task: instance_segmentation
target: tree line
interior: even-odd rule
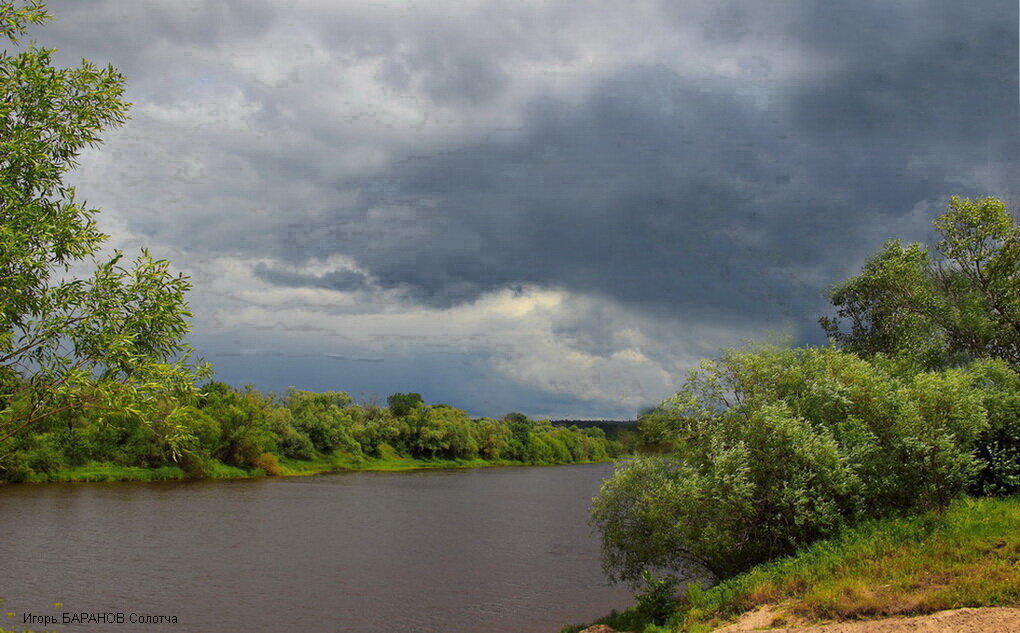
[[[340,455],[354,459],[483,460],[502,463],[545,464],[603,461],[618,455],[621,447],[597,428],[559,427],[514,412],[501,419],[471,418],[462,410],[445,404],[426,405],[418,394],[394,394],[388,398],[388,406],[355,403],[345,392],[320,393],[291,389],[282,398],[247,387],[239,390],[221,382],[209,382],[187,400],[166,400],[144,413],[123,409],[84,408],[57,413],[0,444],[0,479],[10,481],[38,479],[67,468],[101,464],[143,468],[178,467],[190,478],[212,477],[220,464],[272,475],[282,474],[282,465]]]

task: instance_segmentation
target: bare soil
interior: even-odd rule
[[[774,608],[766,606],[744,615],[737,623],[718,629],[715,633],[737,633],[766,630],[776,633],[993,633],[1020,633],[1020,608],[1004,608],[994,607],[955,609],[918,617],[898,617],[873,620],[839,622],[807,626],[788,626],[796,624]]]

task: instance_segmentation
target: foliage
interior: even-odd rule
[[[424,401],[419,393],[396,393],[391,395],[387,398],[387,402],[390,412],[397,417],[405,417],[411,414],[415,409],[424,405]]]
[[[271,413],[275,407],[272,396],[265,396],[250,386],[239,391],[221,383],[211,383],[204,388],[200,406],[204,413],[218,421],[221,431],[216,443],[209,447],[210,453],[226,464],[248,468],[255,467],[259,456],[268,451],[277,449],[277,438],[273,433]]]
[[[640,458],[624,463],[603,486],[593,505],[592,521],[602,534],[604,564],[611,578],[636,582],[644,569],[659,567],[690,578],[706,571],[720,579],[824,537],[861,519],[906,511],[943,508],[972,482],[980,466],[972,452],[989,427],[980,378],[992,365],[935,372],[902,372],[895,363],[870,363],[850,353],[824,348],[791,349],[762,347],[730,352],[692,372],[681,391],[663,403],[653,420],[657,442],[668,441],[674,452],[665,456]]]
[[[415,405],[404,419],[374,404],[358,405],[344,392],[316,393],[291,389],[283,401],[248,386],[240,390],[218,381],[203,385],[197,397],[165,398],[147,407],[111,412],[95,409],[58,412],[16,437],[0,442],[0,480],[17,481],[95,479],[128,477],[142,468],[161,469],[189,478],[285,474],[340,469],[486,466],[492,464],[544,464],[601,461],[619,453],[619,444],[607,440],[599,429],[560,428],[522,416],[513,423],[523,441],[518,452],[511,451],[512,424],[488,418],[472,419],[462,410],[446,405]]]
[[[273,434],[276,438],[276,444],[281,456],[293,459],[304,460],[312,460],[315,456],[315,448],[308,436],[294,428],[292,412],[288,408],[280,407],[272,410],[269,415],[269,424]]]
[[[184,276],[171,274],[169,264],[144,252],[128,266],[119,252],[106,261],[100,259],[100,249],[105,238],[94,220],[98,210],[76,200],[74,189],[61,182],[83,149],[99,145],[101,131],[124,123],[128,104],[121,99],[123,79],[112,67],[100,68],[85,60],[77,68],[59,69],[52,66],[52,50],[28,47],[18,52],[0,54],[0,391],[0,441],[56,414],[89,405],[136,406],[191,389],[196,369],[180,361],[189,314],[183,298],[190,284]],[[40,2],[19,3],[0,2],[0,34],[16,46],[27,25],[49,18]],[[83,275],[83,268],[90,265],[94,271]]]
[[[277,476],[283,473],[277,458],[273,453],[265,452],[256,458],[253,463],[254,467],[261,470],[268,476]]]
[[[937,368],[985,357],[1005,359],[1016,369],[1020,361],[1020,228],[1001,200],[993,198],[971,199],[952,197],[948,211],[933,222],[941,236],[933,253],[921,244],[904,245],[893,240],[867,262],[861,274],[834,287],[830,295],[837,316],[820,319],[831,339],[846,349],[867,356],[878,353],[899,354],[925,368]]]
[[[834,539],[817,543],[790,557],[771,562],[705,590],[693,584],[683,600],[676,619],[679,631],[708,631],[764,604],[786,604],[787,615],[808,623],[873,616],[916,615],[963,607],[1020,605],[1020,579],[1014,570],[1020,539],[1020,499],[957,500],[946,513],[865,522],[847,530]]]
[[[350,396],[342,392],[334,392],[316,393],[291,389],[287,397],[287,405],[294,417],[294,428],[307,435],[317,451],[329,453],[337,450],[347,452],[360,452],[360,446],[354,438],[352,432],[354,419],[347,407],[351,402]]]
[[[1020,377],[1005,362],[986,360],[975,362],[970,370],[978,387],[987,416],[988,424],[976,441],[975,455],[980,465],[980,471],[970,487],[972,493],[983,495],[1008,495],[1020,493]]]
[[[644,584],[644,589],[635,595],[636,609],[648,622],[660,625],[665,624],[675,611],[677,606],[676,593],[679,582],[675,577],[667,575],[662,577],[657,577],[647,570],[642,575],[642,580]]]
[[[473,430],[478,447],[479,454],[483,459],[496,460],[503,457],[508,446],[511,434],[508,426],[489,418],[483,418],[476,421],[473,426]]]
[[[562,627],[558,633],[579,633],[593,625],[606,625],[615,631],[628,632],[655,633],[667,633],[650,621],[636,607],[632,607],[621,611],[612,610],[607,616],[602,617],[590,624],[582,624]]]
[[[838,536],[802,548],[794,555],[769,562],[706,589],[699,583],[689,584],[669,618],[667,630],[676,633],[709,633],[766,604],[779,611],[768,627],[806,626],[829,621],[896,615],[919,615],[959,607],[1020,606],[1020,578],[1014,569],[1020,546],[1020,498],[957,499],[945,512],[866,521],[842,531]],[[660,632],[636,607],[594,621],[621,631]],[[565,626],[560,633],[577,633],[591,625]]]

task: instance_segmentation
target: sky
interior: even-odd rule
[[[100,214],[112,246],[132,253],[145,246],[191,276],[192,344],[225,382],[281,392],[288,388],[348,391],[359,400],[383,402],[390,393],[413,391],[481,417],[516,411],[551,418],[630,418],[679,389],[688,368],[726,348],[765,338],[824,345],[817,318],[830,313],[825,290],[854,273],[886,239],[927,240],[950,195],[999,196],[1017,208],[1020,167],[1017,7],[1015,0],[760,0],[566,1],[499,0],[337,2],[333,0],[50,0],[54,20],[31,32],[38,45],[57,48],[58,64],[111,63],[125,75],[132,119],[86,153],[70,179]]]

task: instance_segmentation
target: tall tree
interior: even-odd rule
[[[836,318],[824,317],[820,323],[832,339],[846,349],[866,355],[880,352],[905,356],[928,368],[945,366],[980,357],[1003,358],[1015,368],[1020,367],[1020,228],[1001,200],[994,198],[971,199],[952,197],[948,211],[933,221],[941,236],[932,251],[917,243],[905,247],[898,241],[891,241],[866,263],[860,274],[834,287],[829,295],[836,309]]]
[[[0,38],[6,38],[14,50],[0,53],[0,441],[57,412],[85,404],[129,400],[139,402],[170,390],[191,389],[194,369],[181,361],[189,313],[183,296],[190,286],[186,276],[171,273],[168,262],[154,259],[145,251],[128,265],[120,252],[104,259],[101,250],[106,237],[95,223],[98,210],[78,200],[63,178],[75,167],[81,150],[99,145],[101,131],[124,123],[129,105],[122,97],[124,78],[111,66],[101,68],[85,60],[74,68],[54,68],[51,50],[19,45],[29,26],[46,21],[50,17],[40,0],[0,0]]]

